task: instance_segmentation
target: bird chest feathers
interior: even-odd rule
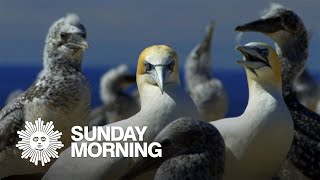
[[[237,119],[227,119],[227,123],[230,125],[228,130],[224,129],[230,133],[222,133],[229,135],[226,137],[224,136],[228,149],[227,156],[226,176],[234,177],[238,175],[240,176],[271,177],[278,169],[281,163],[285,158],[288,152],[293,139],[293,124],[291,116],[282,99],[275,98],[271,95],[266,93],[259,96],[259,100],[252,100],[256,98],[252,97],[244,114]]]
[[[41,80],[36,84],[34,88],[29,90],[29,96],[34,98],[29,98],[25,103],[25,121],[34,121],[39,118],[41,118],[46,122],[53,121],[55,126],[58,130],[63,132],[63,134],[69,137],[71,127],[77,125],[87,125],[83,120],[87,117],[90,104],[90,99],[91,95],[89,87],[87,82],[83,76],[69,75],[71,76],[48,78]],[[42,83],[45,81],[47,83]]]

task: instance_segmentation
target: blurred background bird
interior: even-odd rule
[[[104,104],[92,110],[88,118],[89,124],[91,126],[100,126],[111,123],[128,118],[132,116],[137,113],[140,109],[140,105],[139,100],[134,97],[128,92],[126,92],[127,88],[136,82],[135,75],[131,75],[129,71],[128,66],[123,64],[109,70],[104,74],[102,76],[100,80],[100,96],[102,103]]]
[[[207,33],[205,37],[201,43],[196,45],[196,46],[190,53],[186,61],[185,68],[185,78],[187,90],[199,109],[200,115],[202,119],[209,122],[219,119],[224,118],[228,110],[228,102],[227,93],[222,83],[219,79],[212,77],[212,67],[211,46],[212,36],[215,26],[213,21],[207,28]]]

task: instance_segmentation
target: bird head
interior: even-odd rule
[[[306,31],[303,23],[299,16],[296,13],[289,9],[287,9],[278,4],[271,4],[270,8],[266,10],[260,19],[235,27],[235,31],[246,32],[251,31],[256,32],[260,32],[265,34],[272,38],[276,43],[280,45],[286,41],[287,39],[291,39],[300,33]]]
[[[211,22],[207,28],[207,31],[205,37],[202,42],[195,47],[191,52],[188,58],[188,65],[192,67],[190,68],[195,68],[203,70],[205,70],[211,74],[211,50],[210,52],[212,37],[214,29],[214,22]]]
[[[100,96],[102,100],[105,104],[107,104],[114,100],[110,97],[111,95],[115,97],[116,95],[114,94],[119,94],[124,93],[124,90],[134,83],[136,82],[136,76],[129,73],[128,66],[124,64],[119,65],[119,66],[108,71],[103,75],[102,76],[100,80]]]
[[[86,40],[86,35],[87,37],[85,26],[80,23],[80,19],[77,15],[73,14],[69,14],[63,17],[58,20],[50,27],[49,32],[46,39],[46,48],[45,55],[52,56],[56,55],[66,57],[73,59],[77,59],[77,57],[81,56],[85,49],[88,48],[88,44]]]
[[[163,45],[155,45],[147,48],[143,50],[139,57],[136,76],[137,80],[138,87],[140,87],[147,84],[157,86],[163,95],[165,88],[168,84],[180,84],[178,69],[178,57],[175,51],[170,47]]]
[[[236,50],[240,51],[243,55],[243,59],[236,62],[240,64],[246,68],[248,80],[252,80],[256,81],[260,83],[275,84],[281,87],[281,64],[280,59],[275,50],[269,45],[265,43],[257,42],[252,42],[242,46],[236,46]]]

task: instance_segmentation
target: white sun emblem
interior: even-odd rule
[[[61,149],[64,146],[61,141],[57,140],[61,138],[62,133],[58,131],[53,131],[54,126],[52,121],[48,122],[44,125],[44,121],[42,121],[40,117],[35,122],[35,126],[33,123],[26,121],[25,124],[25,130],[17,131],[17,133],[21,139],[16,145],[20,150],[23,150],[21,157],[22,159],[26,159],[30,157],[30,161],[36,165],[38,165],[38,161],[41,161],[41,165],[43,166],[47,163],[51,161],[50,158],[59,158],[58,154],[57,149]]]

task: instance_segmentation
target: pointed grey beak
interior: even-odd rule
[[[242,65],[248,68],[254,69],[258,69],[262,67],[267,66],[271,68],[270,64],[269,64],[267,59],[266,59],[262,56],[253,48],[249,46],[238,46],[237,45],[236,50],[240,51],[243,55],[245,60],[238,60],[237,63]]]
[[[64,45],[70,48],[71,49],[85,49],[89,48],[89,45],[87,41],[80,35],[76,33],[73,33],[72,35],[71,33],[67,43]]]
[[[163,94],[164,88],[164,84],[166,80],[167,68],[167,66],[165,65],[158,65],[160,66],[155,66],[156,79],[155,77],[156,82],[160,89],[162,94]]]
[[[270,17],[272,18],[261,19],[247,23],[243,25],[237,26],[235,29],[235,31],[245,32],[248,31],[258,32],[265,33],[272,33],[276,32],[280,30],[284,30],[284,28],[281,22],[281,18],[279,17]]]

